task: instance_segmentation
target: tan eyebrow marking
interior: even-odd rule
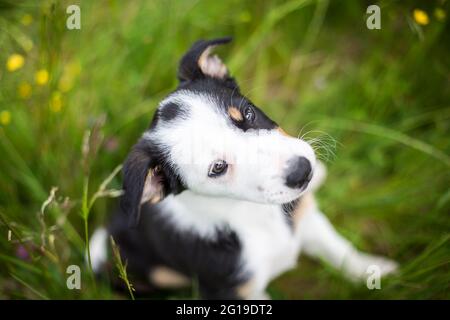
[[[230,106],[228,109],[228,113],[233,120],[238,121],[242,121],[243,119],[243,117],[241,113],[238,109],[239,108],[233,107],[235,106]]]
[[[277,129],[282,135],[290,137],[290,135],[284,131],[281,127],[278,127]]]

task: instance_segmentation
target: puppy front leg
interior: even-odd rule
[[[318,206],[314,203],[305,214],[299,222],[299,230],[300,238],[304,252],[309,255],[316,258],[322,259],[336,268],[342,270],[346,276],[353,280],[364,280],[368,276],[367,270],[370,266],[374,265],[379,267],[381,275],[385,275],[394,272],[397,268],[397,263],[384,257],[367,254],[359,251],[347,240],[336,231],[327,218],[317,207]]]

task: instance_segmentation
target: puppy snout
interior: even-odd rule
[[[291,188],[301,188],[309,183],[312,177],[312,169],[310,161],[303,157],[296,157],[289,160],[288,165],[286,177],[286,185]]]

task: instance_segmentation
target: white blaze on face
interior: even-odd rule
[[[316,160],[312,149],[305,141],[284,135],[279,130],[255,130],[251,129],[244,132],[233,124],[226,111],[213,96],[186,91],[179,91],[163,101],[159,107],[163,109],[167,103],[175,103],[185,110],[185,116],[171,120],[167,122],[160,121],[152,131],[145,133],[144,137],[166,149],[169,161],[173,164],[186,186],[193,191],[206,195],[230,197],[245,200],[266,203],[285,203],[296,199],[300,194],[300,190],[290,188],[285,185],[286,173],[289,160],[297,156],[302,156],[309,160],[314,170]],[[215,177],[209,177],[208,173],[213,161],[222,160],[227,162],[228,168],[225,174]]]

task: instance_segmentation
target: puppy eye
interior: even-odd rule
[[[208,175],[210,177],[216,177],[221,175],[225,173],[228,167],[228,164],[223,160],[217,160],[211,164]]]
[[[251,106],[247,106],[244,110],[244,115],[245,119],[249,122],[252,122],[255,118],[255,113],[252,107]]]

